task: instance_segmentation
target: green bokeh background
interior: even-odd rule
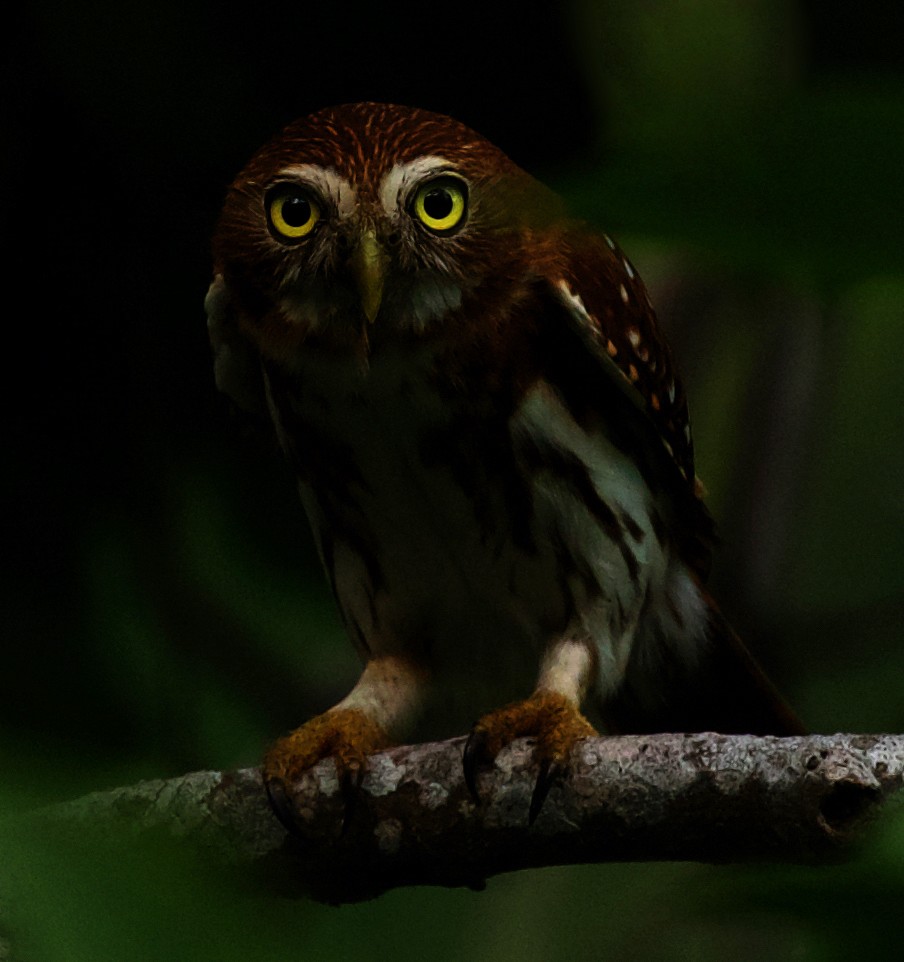
[[[712,585],[725,608],[814,731],[904,731],[904,377],[904,8],[889,2],[681,0],[627,3],[575,0],[544,10],[474,3],[432,13],[414,3],[322,10],[268,1],[254,8],[199,2],[122,7],[106,1],[38,0],[10,15],[0,116],[6,313],[6,540],[0,680],[0,806],[7,813],[144,778],[253,764],[271,738],[342,696],[357,672],[321,577],[289,473],[270,438],[230,410],[214,389],[201,304],[209,276],[209,237],[227,182],[261,141],[294,116],[331,102],[390,99],[449,112],[482,131],[620,241],[650,287],[688,383],[700,471],[724,538]],[[0,835],[0,920],[22,960],[267,959],[669,960],[901,958],[895,926],[904,895],[904,822],[890,814],[856,861],[830,869],[664,865],[584,866],[493,879],[484,893],[413,889],[340,910],[236,889],[174,846],[115,861],[43,835]]]

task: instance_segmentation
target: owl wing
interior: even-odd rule
[[[567,366],[583,383],[583,393],[605,411],[615,402],[619,409],[616,417],[610,419],[623,433],[622,446],[630,449],[655,495],[664,486],[667,500],[673,507],[669,521],[683,556],[702,579],[707,575],[715,536],[715,526],[702,500],[703,486],[695,474],[693,445],[686,396],[669,347],[661,333],[646,289],[630,262],[609,237],[573,229],[564,235],[559,253],[545,277],[546,289],[560,308],[554,337],[572,354]]]
[[[235,306],[222,275],[217,274],[210,286],[204,304],[207,316],[208,332],[214,360],[215,381],[218,389],[226,394],[242,409],[248,412],[262,415],[266,413],[266,399],[259,353],[240,328]]]
[[[605,424],[622,447],[629,448],[657,501],[671,506],[667,525],[681,555],[702,582],[706,576],[715,539],[714,523],[702,500],[702,486],[696,477],[687,401],[669,347],[660,332],[645,288],[628,260],[609,238],[572,231],[565,239],[558,264],[545,277],[547,292],[559,306],[551,338],[567,356],[562,358],[558,383],[562,385],[564,372],[578,382],[570,390],[601,412],[611,413]],[[602,710],[613,730],[634,732],[711,730],[786,735],[802,733],[805,729],[719,611],[711,596],[701,591],[707,610],[706,640],[692,666],[666,644],[659,652],[656,672],[632,658],[623,686]]]

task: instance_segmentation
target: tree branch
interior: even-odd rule
[[[163,830],[192,844],[221,863],[239,866],[244,877],[252,867],[281,891],[339,903],[371,898],[395,886],[418,884],[481,887],[488,876],[529,867],[609,861],[680,860],[715,862],[762,860],[818,864],[843,858],[887,798],[904,799],[904,735],[843,735],[782,738],[706,734],[600,737],[581,743],[567,780],[553,787],[535,824],[528,828],[527,813],[536,772],[529,743],[521,740],[502,752],[493,768],[480,776],[482,803],[476,806],[463,783],[461,758],[464,739],[396,748],[374,755],[352,811],[347,814],[332,763],[323,762],[294,785],[290,798],[299,829],[289,835],[270,811],[258,769],[195,773],[94,794],[31,815],[84,835],[131,840]]]

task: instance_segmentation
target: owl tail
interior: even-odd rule
[[[714,731],[719,733],[787,736],[805,734],[806,729],[728,623],[712,599],[707,596],[708,614],[706,637],[700,645],[695,663],[690,665],[670,646],[664,643],[654,657],[631,658],[622,687],[603,707],[603,715],[611,731],[621,733],[687,732]]]

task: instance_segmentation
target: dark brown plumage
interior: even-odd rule
[[[273,747],[264,770],[271,784],[288,782],[321,757],[333,755],[347,781],[361,771],[368,751],[407,735],[418,718],[435,734],[453,734],[479,714],[466,755],[469,784],[508,739],[534,734],[542,772],[532,816],[575,741],[593,731],[580,706],[595,703],[616,728],[715,727],[725,731],[788,732],[799,727],[701,587],[710,563],[713,531],[696,476],[685,394],[641,280],[613,241],[566,217],[558,200],[479,135],[445,117],[395,105],[358,104],[326,110],[294,123],[255,156],[230,189],[214,241],[215,280],[207,303],[219,385],[247,406],[264,400],[292,465],[338,607],[366,665],[350,696]],[[499,711],[503,700],[525,699]]]

